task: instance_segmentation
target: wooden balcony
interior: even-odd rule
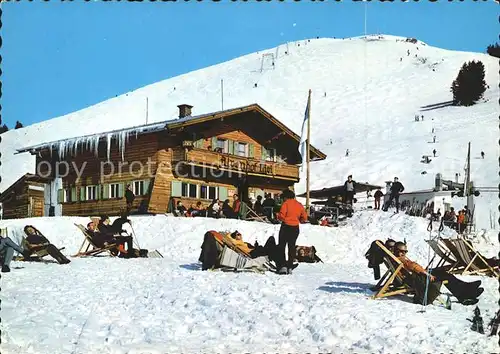
[[[269,161],[264,161],[254,158],[243,157],[235,155],[226,154],[198,148],[184,148],[180,147],[173,149],[172,157],[173,163],[183,162],[191,165],[229,171],[234,173],[238,173],[256,176],[282,179],[299,181],[299,166]]]

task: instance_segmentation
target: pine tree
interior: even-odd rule
[[[472,106],[482,97],[486,89],[485,74],[485,69],[483,63],[480,61],[473,61],[464,63],[456,78],[452,83],[451,88],[453,95],[453,100],[455,105],[466,106]]]
[[[486,52],[490,55],[495,57],[500,58],[500,45],[497,43],[493,44],[495,45],[489,45]]]
[[[21,122],[17,121],[16,122],[15,129],[23,128],[23,124]]]
[[[0,128],[0,134],[8,131],[9,130],[6,124],[3,124]]]

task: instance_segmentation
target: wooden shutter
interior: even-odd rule
[[[150,179],[147,179],[143,181],[144,183],[144,195],[147,195],[149,190],[149,186],[151,181]]]
[[[59,189],[58,191],[57,200],[58,204],[60,204],[64,202],[64,191],[63,189]]]
[[[228,152],[229,154],[233,154],[234,156],[234,148],[235,142],[231,140],[227,140],[228,146]]]
[[[103,199],[109,199],[110,193],[109,194],[110,190],[110,184],[107,184],[103,185]]]
[[[86,197],[86,192],[85,187],[80,187],[80,201],[84,201],[86,200],[85,195]]]
[[[253,158],[254,158],[254,145],[250,143],[248,145],[248,157]]]
[[[203,139],[198,139],[200,140],[196,140],[194,143],[194,147],[197,148],[202,148],[203,146]]]
[[[101,185],[96,185],[95,188],[96,186],[95,193],[95,200],[99,200],[102,199],[101,194]]]
[[[215,135],[214,137],[212,137],[211,141],[211,145],[213,152],[217,147],[217,138]]]
[[[77,200],[77,198],[76,187],[72,187],[71,190],[71,200],[72,202],[76,202]]]
[[[181,197],[182,195],[182,182],[178,181],[172,181],[171,190],[171,197]]]
[[[118,198],[123,198],[124,196],[125,183],[118,183]]]
[[[228,195],[227,187],[218,187],[218,199],[222,201],[225,201],[227,199]]]

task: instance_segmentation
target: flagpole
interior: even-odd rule
[[[306,162],[306,166],[307,170],[306,175],[306,207],[307,215],[311,214],[310,213],[309,208],[310,210],[310,171],[309,167],[310,163],[310,122],[311,100],[311,88],[309,91],[308,101],[308,105],[309,109],[308,108],[307,127],[307,131]]]

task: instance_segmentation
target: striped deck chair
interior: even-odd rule
[[[483,256],[473,248],[469,241],[462,239],[442,239],[443,242],[460,264],[463,269],[458,270],[456,274],[464,275],[469,274],[485,275],[500,278],[500,273],[499,268],[490,266]]]
[[[414,292],[409,285],[406,284],[404,280],[404,272],[406,272],[401,261],[391,252],[386,248],[384,244],[377,240],[376,243],[385,253],[383,261],[387,269],[386,273],[381,278],[375,287],[379,290],[371,297],[375,299],[386,297],[401,294],[409,294]]]
[[[232,249],[225,245],[223,249],[220,261],[220,265],[224,268],[228,268],[235,271],[242,270],[247,270],[259,272],[264,272],[273,268],[269,264],[269,260],[267,256],[258,257],[253,259],[238,252]]]
[[[464,268],[463,267],[458,260],[454,258],[452,252],[445,246],[440,243],[440,240],[425,240],[429,245],[435,254],[432,258],[428,265],[426,268],[427,270],[433,262],[436,256],[441,257],[437,264],[434,268],[439,268],[444,269],[449,272],[453,272]]]
[[[274,269],[274,266],[270,262],[268,257],[264,256],[255,258],[251,258],[251,255],[247,253],[236,245],[228,232],[217,232],[211,231],[218,244],[222,247],[222,251],[220,259],[220,266],[237,271],[238,270],[244,270],[248,269],[262,272],[268,270]]]

